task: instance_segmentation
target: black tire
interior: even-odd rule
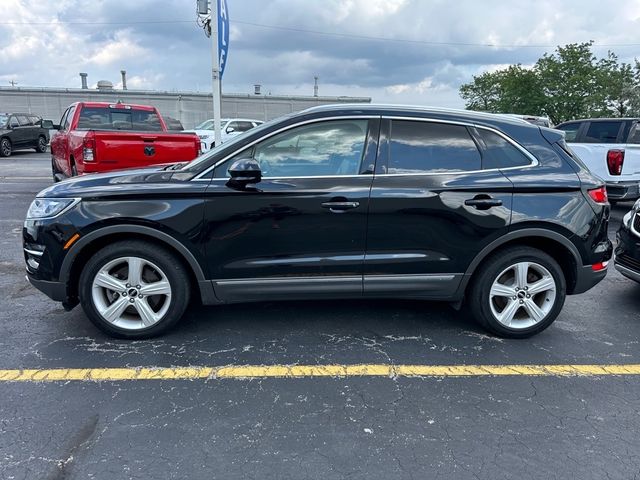
[[[142,339],[155,337],[169,330],[180,320],[189,303],[190,291],[190,279],[182,263],[176,255],[167,249],[145,241],[132,240],[114,243],[100,250],[89,259],[81,273],[79,281],[79,292],[80,302],[85,313],[91,322],[102,331],[115,338],[132,339]],[[171,294],[168,309],[157,323],[145,328],[132,329],[122,328],[108,321],[100,314],[93,297],[93,282],[98,272],[110,262],[122,257],[138,257],[154,264],[162,271],[171,287]]]
[[[71,176],[73,177],[77,177],[78,175],[77,168],[74,162],[73,164],[72,162],[71,167]]]
[[[0,157],[8,157],[11,155],[12,151],[12,145],[11,141],[7,138],[2,138],[0,141]]]
[[[474,275],[472,282],[468,299],[468,308],[481,326],[499,336],[509,338],[526,338],[539,333],[551,325],[558,315],[563,307],[566,295],[566,281],[562,269],[554,259],[544,252],[534,248],[521,246],[523,247],[512,247],[499,251],[483,262]],[[549,309],[545,316],[537,323],[521,328],[511,328],[500,322],[494,314],[492,308],[497,301],[510,302],[509,297],[491,299],[491,291],[493,284],[501,278],[501,274],[508,275],[505,271],[521,262],[530,262],[540,266],[547,270],[555,282],[555,295],[553,300],[544,297],[534,296],[533,300],[537,302],[552,302],[550,307],[542,305]],[[516,306],[516,314],[528,316],[528,311],[523,307]],[[515,302],[523,303],[529,301],[524,298],[516,297]],[[535,271],[530,274],[535,276]]]
[[[54,159],[52,155],[51,162],[52,176],[54,183],[56,183],[60,181],[59,174],[60,173],[56,167]]]
[[[46,137],[42,135],[38,137],[38,140],[35,149],[36,152],[41,153],[46,153],[47,149],[47,144]]]

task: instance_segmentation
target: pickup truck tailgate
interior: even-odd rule
[[[192,160],[198,155],[199,145],[199,138],[193,134],[150,132],[94,131],[95,151],[95,162],[106,165],[111,164],[117,165],[118,169],[122,168],[139,167],[164,163],[169,163]]]
[[[640,144],[608,144],[586,143],[569,143],[571,148],[588,167],[593,173],[608,181],[620,182],[625,181],[640,181]],[[612,175],[609,171],[607,164],[607,155],[610,150],[624,150],[624,160],[621,175]]]

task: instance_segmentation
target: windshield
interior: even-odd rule
[[[207,120],[195,127],[195,130],[213,130],[214,128],[214,121],[212,120]],[[228,121],[226,120],[221,120],[221,128],[225,128],[224,127]]]
[[[4,114],[0,114],[0,127],[4,127],[8,121],[9,115]]]
[[[296,114],[291,114],[285,117],[281,117],[264,123],[239,135],[233,137],[229,140],[211,149],[199,157],[185,165],[181,170],[186,171],[196,171],[212,157],[222,150],[234,145],[243,141],[247,133],[253,134],[262,132],[272,126],[272,125],[281,121],[285,118],[295,115]]]

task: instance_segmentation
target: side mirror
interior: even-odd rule
[[[52,120],[44,120],[44,118],[41,122],[41,127],[44,129],[52,130],[55,127]]]
[[[232,164],[228,171],[231,177],[227,183],[230,188],[239,189],[244,189],[249,185],[261,182],[262,175],[259,163],[254,159],[239,159]]]
[[[227,134],[234,132],[236,130],[232,127],[227,127],[226,130],[225,130]]]

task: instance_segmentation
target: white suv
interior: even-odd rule
[[[221,119],[221,143],[223,143],[231,138],[251,129],[263,123],[262,121],[253,119],[235,118],[233,119]],[[214,119],[210,119],[203,122],[192,130],[188,130],[185,132],[192,132],[197,134],[201,141],[201,151],[204,152],[215,146],[214,123]]]

